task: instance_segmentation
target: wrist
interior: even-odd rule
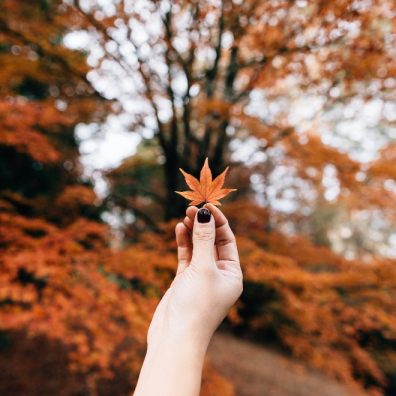
[[[201,381],[201,376],[208,342],[205,342],[201,339],[197,339],[189,332],[177,333],[179,332],[160,331],[154,338],[150,338],[143,366],[139,378],[138,384],[134,394],[135,396],[160,394],[164,396],[198,395]]]
[[[148,344],[147,348],[148,352],[153,350],[156,353],[160,351],[171,351],[175,354],[175,351],[184,352],[190,356],[200,357],[203,360],[212,335],[212,333],[201,331],[194,327],[174,326],[171,328],[163,329],[152,338]]]

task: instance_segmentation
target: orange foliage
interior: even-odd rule
[[[311,365],[347,383],[358,391],[365,389],[374,394],[387,385],[386,375],[392,376],[394,365],[393,346],[396,340],[396,327],[394,303],[396,296],[396,262],[389,260],[373,260],[369,263],[348,261],[330,251],[327,247],[315,246],[302,236],[287,236],[275,231],[265,233],[260,217],[255,218],[229,205],[229,218],[239,236],[238,241],[245,280],[245,290],[238,308],[238,316],[232,319],[237,327],[253,333],[263,341],[274,338],[294,355],[306,361]],[[254,214],[255,208],[250,206],[249,212]]]
[[[316,246],[303,235],[286,235],[271,226],[271,209],[254,205],[250,175],[267,177],[276,164],[290,166],[299,178],[310,180],[316,192],[322,193],[323,172],[328,164],[336,169],[345,205],[358,210],[382,205],[390,215],[396,194],[387,184],[395,178],[395,145],[387,146],[366,169],[346,154],[323,143],[318,134],[299,135],[282,112],[265,120],[248,113],[250,92],[263,90],[270,105],[272,97],[289,99],[301,93],[319,92],[331,103],[335,101],[325,87],[340,89],[341,100],[371,96],[362,87],[378,82],[377,95],[385,98],[390,94],[384,82],[396,75],[395,60],[391,56],[390,0],[366,9],[351,1],[315,2],[279,2],[256,1],[230,2],[220,11],[205,1],[197,12],[188,1],[164,18],[163,34],[153,38],[153,49],[166,48],[160,70],[170,70],[167,79],[142,58],[136,77],[146,85],[138,98],[156,117],[157,145],[143,144],[141,157],[126,161],[120,168],[109,173],[114,204],[132,211],[137,219],[133,245],[115,253],[108,248],[109,230],[99,221],[100,204],[91,188],[82,182],[74,129],[78,122],[102,122],[111,104],[87,81],[88,66],[83,52],[68,50],[61,41],[67,31],[90,29],[105,53],[98,64],[111,60],[127,67],[127,74],[136,72],[116,49],[110,31],[141,17],[116,6],[118,16],[106,17],[98,5],[89,9],[79,7],[79,2],[45,1],[20,2],[5,0],[0,18],[0,155],[0,343],[6,345],[0,366],[0,393],[39,396],[45,381],[51,394],[124,395],[132,389],[143,359],[147,326],[158,299],[171,281],[175,268],[174,222],[156,225],[163,212],[168,220],[184,211],[184,203],[176,200],[174,192],[182,183],[178,167],[197,175],[206,154],[219,174],[230,153],[230,138],[256,137],[267,160],[252,169],[241,166],[236,170],[238,189],[235,198],[245,197],[226,206],[225,211],[237,235],[245,279],[245,293],[228,318],[232,326],[265,342],[273,342],[311,365],[350,384],[357,392],[363,389],[375,394],[396,388],[391,382],[396,376],[396,326],[394,302],[396,298],[396,263],[389,260],[347,261],[324,246]],[[232,386],[209,367],[205,368],[202,395],[233,395]],[[178,13],[190,12],[192,24],[184,33],[188,44],[181,53],[174,46]],[[136,118],[136,130],[152,131],[154,120],[144,114]],[[179,72],[188,85],[185,94],[173,88]],[[10,384],[9,361],[16,367],[17,384]],[[171,110],[169,120],[158,114],[158,103]],[[43,379],[47,361],[57,375]],[[210,53],[209,59],[197,57],[201,51]],[[228,44],[215,38],[228,34]],[[352,25],[361,27],[354,33],[346,28]],[[193,179],[187,178],[191,188],[197,187]],[[270,154],[272,147],[278,150],[274,158]],[[217,179],[223,183],[225,172]],[[356,177],[365,169],[364,178]]]
[[[53,364],[66,365],[67,376],[79,376],[80,386],[91,389],[89,394],[124,394],[113,385],[108,387],[108,393],[101,391],[101,384],[121,375],[125,376],[120,383],[129,384],[129,392],[137,379],[145,349],[147,328],[159,297],[168,286],[174,273],[175,265],[174,247],[164,248],[164,255],[159,251],[153,251],[152,244],[158,242],[148,235],[141,247],[137,246],[118,253],[112,252],[106,248],[106,228],[102,225],[81,218],[62,230],[40,219],[30,219],[3,212],[1,216],[0,264],[2,271],[0,277],[0,300],[2,304],[0,311],[0,330],[13,335],[26,330],[28,338],[24,342],[46,335],[47,343],[60,343],[65,352],[66,363],[58,359]],[[232,386],[209,368],[205,370],[203,395],[214,395],[220,389],[224,389],[224,395],[233,395]],[[7,382],[3,386],[12,386]]]
[[[275,343],[308,364],[346,383],[357,393],[365,391],[373,394],[380,394],[382,389],[387,388],[387,376],[391,376],[394,369],[393,346],[396,340],[396,322],[394,318],[394,301],[396,297],[396,269],[395,262],[385,260],[362,263],[358,261],[348,261],[332,252],[327,247],[314,245],[302,236],[289,237],[278,232],[265,232],[262,220],[268,215],[260,208],[235,203],[227,205],[227,214],[236,233],[245,281],[244,292],[236,307],[228,317],[229,323],[240,332],[252,335],[258,340],[265,343]],[[173,232],[174,222],[162,226],[164,234],[158,235],[150,233],[142,235],[139,242],[118,253],[115,260],[111,260],[105,264],[106,271],[131,280],[135,288],[152,296],[161,295],[171,280],[174,269],[174,247]],[[163,260],[155,260],[158,255]]]
[[[51,123],[48,119],[48,115],[44,114],[48,110],[48,106],[42,105],[29,105],[21,101],[21,103],[0,102],[0,112],[3,118],[2,123],[2,128],[0,132],[0,144],[12,147],[17,151],[28,155],[38,162],[49,163],[59,160],[59,153],[48,140],[48,138],[39,131],[39,127],[51,127]],[[55,115],[56,111],[50,107],[50,111]],[[62,116],[57,119],[58,124],[62,120]]]

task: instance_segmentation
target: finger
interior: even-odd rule
[[[193,228],[192,238],[193,246],[191,265],[197,267],[197,269],[205,268],[216,268],[214,252],[215,234],[215,221],[209,210],[205,208],[202,208],[196,212]]]
[[[183,223],[177,223],[175,230],[177,246],[178,265],[176,275],[184,271],[184,270],[189,264],[191,260],[192,253],[192,249],[191,240],[188,229],[186,227]]]
[[[191,220],[187,215],[183,221],[184,224],[188,229],[190,233],[190,238],[191,240],[191,235],[193,228],[193,220]],[[215,260],[218,260],[218,254],[216,246],[214,246],[214,252]],[[193,211],[195,218],[195,215],[196,211]]]
[[[196,214],[198,210],[199,209],[195,206],[191,206],[187,208],[186,213],[187,216],[191,221],[193,225],[194,221]]]
[[[216,234],[215,243],[217,248],[218,256],[219,260],[227,260],[235,262],[239,264],[239,256],[235,237],[230,227],[227,219],[220,209],[215,206],[211,204],[207,204],[204,206],[210,210],[215,221],[216,229]]]
[[[192,232],[193,228],[193,220],[192,220],[187,216],[186,216],[183,221],[184,225],[186,226],[190,233]]]

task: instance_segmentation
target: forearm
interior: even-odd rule
[[[173,335],[164,335],[162,340],[153,345],[148,346],[146,355],[135,391],[134,396],[195,396],[199,395],[202,371],[205,355],[209,340],[205,341],[193,339],[189,334],[179,336]]]
[[[186,211],[188,223],[179,223],[176,228],[176,239],[178,247],[178,267],[176,277],[156,308],[148,333],[148,347],[134,396],[198,396],[200,391],[202,371],[205,355],[209,342],[215,330],[242,292],[242,273],[235,238],[224,215],[211,204],[210,209],[213,216],[205,212],[205,219],[198,215],[198,209],[194,207]],[[216,245],[217,257],[213,254],[216,238],[222,244]]]

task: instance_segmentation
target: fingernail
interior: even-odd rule
[[[210,222],[211,214],[211,213],[208,209],[204,208],[200,208],[197,214],[197,218],[199,223],[206,223]]]

